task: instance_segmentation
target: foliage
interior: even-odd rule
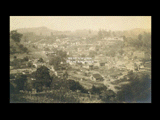
[[[15,82],[17,85],[17,89],[20,90],[24,90],[24,86],[26,81],[27,81],[27,76],[22,74],[18,74],[16,77]]]
[[[17,30],[13,30],[10,32],[10,36],[14,41],[19,43],[23,35],[23,34],[18,33]]]
[[[28,55],[27,57],[26,55],[23,59],[23,61],[28,61],[29,59]]]
[[[34,83],[35,82],[31,80],[27,80],[25,83],[25,90],[29,91],[33,90],[31,89],[35,87]]]
[[[52,88],[55,89],[61,89],[62,88],[66,90],[66,91],[70,90],[74,91],[79,90],[83,93],[87,93],[88,92],[83,86],[79,84],[80,83],[73,80],[67,80],[67,81],[62,79],[60,80],[59,78],[55,77],[52,81]]]
[[[16,68],[20,68],[21,64],[21,59],[15,59],[9,64],[15,67]]]
[[[103,38],[103,34],[101,30],[99,30],[98,33],[98,38],[101,39]]]
[[[97,52],[95,51],[90,51],[89,53],[89,57],[95,57],[96,54],[97,56]]]
[[[42,62],[43,63],[44,62],[43,58],[39,58],[38,62]]]
[[[151,96],[151,80],[150,80],[148,75],[144,75],[145,74],[141,75],[133,75],[135,76],[134,78],[132,77],[130,78],[130,82],[132,83],[128,84],[122,86],[122,90],[117,93],[117,100],[121,102],[125,102],[123,101],[128,102],[150,102]]]
[[[57,52],[57,56],[58,54],[62,59],[67,57],[67,52],[66,51],[58,50]]]
[[[107,90],[107,87],[106,86],[100,87],[96,87],[93,85],[90,91],[91,91],[92,94],[101,94],[101,92]]]
[[[27,66],[28,64],[28,67],[33,67],[33,63],[32,62],[28,62]]]
[[[13,54],[17,52],[16,49],[16,47],[12,45],[10,47],[10,54]]]
[[[137,39],[135,38],[126,38],[126,42],[127,42],[129,46],[136,47],[138,49],[144,50],[147,51],[151,51],[151,33],[148,33],[144,32],[143,34],[139,34],[137,37]]]
[[[73,91],[77,90],[81,90],[82,93],[87,93],[88,91],[78,82],[73,81],[75,80],[70,80],[68,81],[69,87],[69,89]]]
[[[50,80],[51,80],[51,78],[49,74],[49,70],[46,66],[42,66],[39,68],[37,68],[35,75],[36,80],[43,80],[44,82]]]
[[[79,101],[78,97],[74,96],[77,94],[71,91],[67,91],[64,89],[60,89],[58,90],[54,90],[52,94],[46,94],[46,97],[49,99],[53,99],[59,101],[61,104],[61,102],[66,103],[79,103]]]
[[[104,90],[104,92],[103,90],[99,96],[102,101],[107,102],[115,102],[116,93],[111,90]]]
[[[10,82],[10,94],[13,94],[18,92],[17,88]]]
[[[54,57],[49,60],[49,64],[52,65],[54,65],[55,70],[58,70],[61,60],[61,57],[60,56],[56,56]]]

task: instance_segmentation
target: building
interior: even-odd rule
[[[98,73],[94,73],[96,74],[92,74],[90,77],[90,80],[95,81],[104,81],[104,78]]]
[[[89,65],[85,65],[85,63],[82,67],[86,69],[89,69],[90,68]]]
[[[94,66],[98,66],[99,68],[100,64],[98,60],[94,60]]]
[[[108,37],[104,38],[104,40],[116,40],[123,41],[123,37]]]
[[[145,58],[145,53],[141,51],[135,51],[133,54],[133,58],[135,58],[135,57],[139,59],[141,59]]]

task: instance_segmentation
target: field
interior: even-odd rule
[[[104,102],[100,100],[98,95],[90,95],[86,93],[74,92],[70,91],[65,93],[62,93],[62,91],[54,90],[49,91],[51,92],[43,92],[34,94],[30,93],[24,93],[14,94],[10,94],[10,99],[11,101],[9,102],[13,103],[17,103],[15,102],[22,103],[102,103]]]

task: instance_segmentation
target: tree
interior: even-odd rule
[[[17,30],[12,30],[10,34],[10,36],[14,41],[19,43],[23,35],[23,34],[18,33]]]
[[[99,94],[103,93],[101,92],[104,91],[108,88],[105,86],[99,87],[95,87],[94,84],[91,89],[91,93],[96,94],[94,93]]]
[[[25,61],[29,61],[29,57],[27,56],[26,56],[22,59]]]
[[[49,63],[50,65],[54,65],[55,70],[57,70],[59,67],[61,61],[61,57],[60,56],[56,56],[52,58],[50,58]]]
[[[115,101],[116,93],[114,91],[110,90],[104,90],[104,92],[103,90],[99,96],[100,97],[102,101],[107,102],[114,102]]]
[[[57,54],[62,58],[66,58],[67,56],[67,52],[65,51],[60,50],[56,52],[58,53]]]
[[[49,87],[52,81],[49,73],[49,69],[45,66],[41,66],[40,69],[39,67],[35,73],[35,76],[36,80],[40,81],[42,82],[38,82],[43,86],[43,85]]]
[[[73,80],[68,80],[66,84],[68,85],[70,90],[74,91],[79,90],[81,90],[82,93],[87,93],[88,92],[80,83]]]
[[[27,76],[22,74],[18,74],[16,77],[15,82],[17,85],[17,89],[20,90],[24,90],[24,86],[26,81],[27,81]]]
[[[138,36],[139,41],[140,40],[142,40],[142,36],[143,37],[140,33]]]
[[[38,62],[42,62],[43,63],[44,62],[43,58],[39,58]]]
[[[122,101],[129,102],[151,102],[151,79],[149,79],[149,76],[144,74],[143,75],[139,76],[141,75],[134,75],[134,79],[132,76],[130,79],[131,83],[130,81],[130,84],[123,85],[121,91],[120,90],[117,94],[117,100],[120,102],[124,102]]]
[[[97,56],[97,52],[95,51],[90,51],[89,54],[90,57],[95,57],[96,54]]]
[[[103,38],[103,35],[101,30],[99,30],[98,33],[98,38],[101,39]]]
[[[29,67],[33,67],[33,63],[32,62],[28,62],[27,66]]]
[[[41,66],[39,69],[38,67],[35,74],[35,78],[38,80],[45,80],[50,79],[49,70],[46,66]]]

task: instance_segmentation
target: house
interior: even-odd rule
[[[125,65],[126,69],[133,70],[134,71],[135,70],[134,63],[126,63]]]
[[[99,66],[93,66],[93,69],[99,69]]]
[[[100,64],[99,61],[94,61],[94,66],[98,66],[99,68]]]
[[[95,81],[104,81],[104,78],[98,73],[94,73],[96,74],[92,74],[90,77],[90,80]]]
[[[135,58],[135,57],[140,59],[145,58],[145,53],[141,51],[135,51],[133,54],[133,58]]]
[[[84,65],[81,67],[88,69],[90,68],[89,65]]]

